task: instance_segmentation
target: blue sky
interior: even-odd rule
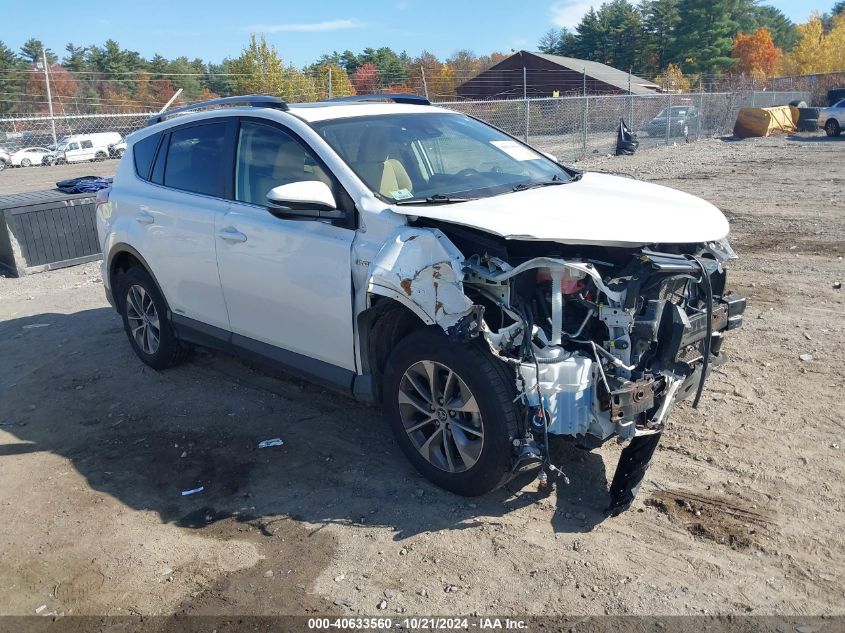
[[[69,40],[78,45],[101,44],[109,37],[149,58],[157,52],[167,57],[188,56],[214,61],[239,54],[251,32],[264,33],[286,60],[298,66],[312,62],[324,52],[349,49],[357,52],[366,47],[389,46],[414,56],[425,48],[443,58],[458,49],[467,48],[479,53],[535,48],[538,38],[552,26],[574,26],[591,4],[598,6],[602,0],[486,0],[482,3],[457,0],[275,0],[181,2],[150,0],[135,2],[88,0],[36,2],[5,0],[0,3],[3,20],[0,39],[16,51],[28,37],[36,37],[60,55]],[[829,11],[835,0],[770,0],[796,22],[804,21],[812,10]]]

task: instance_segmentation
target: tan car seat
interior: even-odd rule
[[[359,149],[355,168],[368,185],[381,194],[392,198],[395,191],[404,189],[412,193],[412,182],[406,170],[400,161],[390,157],[392,146],[387,130],[377,128],[365,136]]]
[[[239,185],[244,201],[256,204],[265,205],[266,195],[274,188],[281,185],[302,181],[320,180],[332,188],[332,181],[319,165],[306,164],[306,151],[295,141],[285,141],[279,144],[274,138],[272,142],[264,142],[254,139],[245,153],[249,158],[247,167],[239,167],[248,171],[244,175],[239,174]]]

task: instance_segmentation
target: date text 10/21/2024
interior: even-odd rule
[[[474,619],[463,617],[450,618],[444,617],[408,617],[395,622],[389,618],[372,618],[361,617],[357,618],[309,618],[308,623],[308,629],[313,630],[350,629],[388,630],[395,627],[407,630],[466,630],[470,629],[489,630],[527,630],[527,623],[523,620],[507,618],[481,617]]]

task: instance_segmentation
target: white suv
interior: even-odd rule
[[[178,363],[195,343],[278,364],[292,373],[347,392],[363,402],[380,402],[402,450],[424,475],[442,487],[467,496],[487,493],[522,471],[539,467],[541,485],[563,471],[550,462],[549,435],[567,436],[589,449],[612,437],[628,442],[611,486],[610,514],[631,504],[674,402],[695,392],[697,401],[710,367],[722,360],[723,333],[740,325],[746,299],[726,292],[723,262],[734,256],[727,241],[728,223],[717,207],[686,193],[625,178],[572,170],[488,124],[410,95],[379,95],[291,106],[269,96],[225,98],[155,115],[149,126],[131,135],[111,188],[98,197],[98,224],[107,297],[121,314],[130,343],[142,361],[159,370]]]

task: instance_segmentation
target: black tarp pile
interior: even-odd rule
[[[113,178],[104,178],[96,176],[82,176],[82,177],[67,179],[56,182],[57,189],[65,193],[92,193],[111,186]]]
[[[617,133],[616,156],[633,155],[639,146],[639,142],[636,134],[631,131],[625,123],[624,119],[620,119],[619,127]]]

